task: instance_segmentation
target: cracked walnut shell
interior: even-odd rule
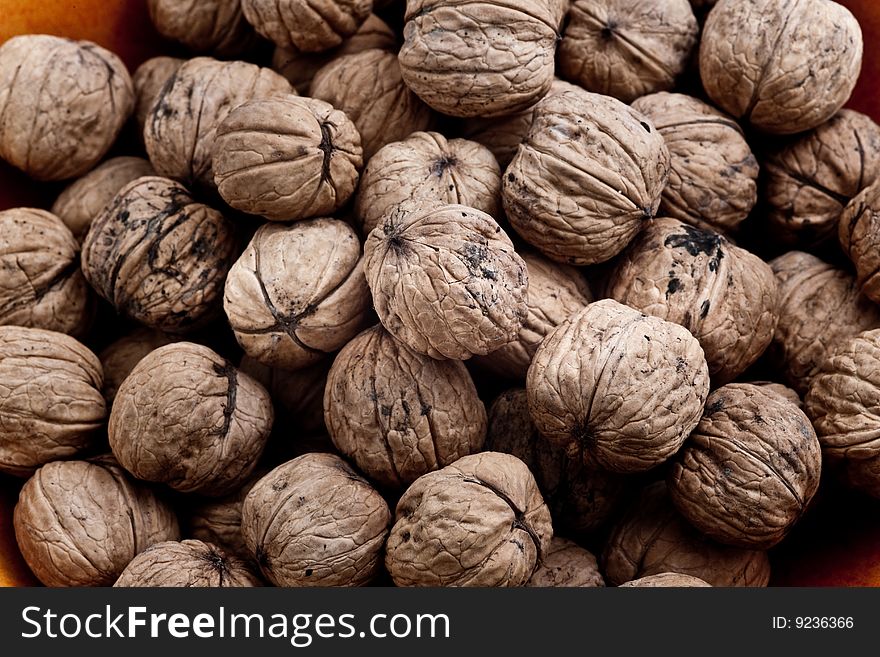
[[[257,43],[256,35],[251,26],[244,18],[240,0],[148,0],[147,5],[152,22],[156,29],[162,36],[179,42],[195,52],[210,52],[220,55],[229,56],[241,54]]]
[[[241,0],[242,9],[246,18],[261,35],[281,47],[294,47],[303,52],[321,52],[340,45],[344,39],[354,34],[371,13],[373,4],[372,0]]]
[[[841,215],[839,225],[839,239],[841,247],[854,266],[856,273],[856,282],[862,293],[876,303],[880,303],[880,180],[857,195],[846,207]]]
[[[189,539],[181,541],[168,541],[155,544],[137,555],[128,565],[114,584],[113,587],[143,587],[220,588],[259,587],[263,584],[250,570],[245,562],[228,554],[217,546],[198,540]]]
[[[572,541],[562,538],[554,537],[551,541],[548,550],[542,555],[542,559],[526,586],[533,587],[604,587],[604,581],[598,567],[597,560],[593,554]]]
[[[484,452],[465,457],[442,469],[422,476],[409,487],[397,504],[394,523],[386,545],[385,564],[396,586],[526,586],[544,555],[550,550],[553,533],[550,515],[532,475],[523,462],[511,455],[494,452]]]

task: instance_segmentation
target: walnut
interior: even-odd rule
[[[861,191],[880,179],[880,127],[868,117],[852,110],[844,109],[815,129],[779,147],[772,148],[763,163],[763,195],[767,205],[767,220],[775,238],[785,245],[811,247],[836,239],[839,218],[847,203]]]
[[[676,573],[668,572],[651,575],[620,584],[621,587],[673,587],[677,588],[688,587],[711,587],[711,585],[697,577]]]
[[[669,181],[663,192],[659,213],[701,227],[708,227],[722,232],[734,229],[749,215],[757,200],[757,182],[759,166],[738,124],[728,116],[697,99],[686,95],[661,92],[639,98],[631,106],[649,118],[663,137],[670,154],[670,168]]]
[[[567,7],[561,0],[495,0],[479,4],[463,0],[407,0],[403,46],[398,54],[405,83],[430,106],[445,114],[461,117],[479,116],[487,117],[511,114],[530,106],[547,93],[553,79],[556,44]]]
[[[683,516],[700,531],[721,543],[748,548],[768,549],[780,542],[802,516],[818,488],[821,470],[821,448],[810,421],[797,405],[757,386],[749,384],[729,384],[716,390],[709,396],[705,413],[671,468],[668,478],[671,499]]]
[[[0,325],[0,418],[0,472],[17,476],[30,476],[36,468],[51,461],[74,457],[94,445],[96,432],[102,427],[106,416],[105,400],[101,394],[102,374],[99,359],[81,343],[64,334],[40,329]]]
[[[116,55],[88,41],[75,41],[47,35],[27,35],[13,37],[0,46],[0,157],[38,180],[61,180],[81,176],[94,167],[111,147],[134,107],[134,94],[131,80],[124,64]]]
[[[263,585],[258,577],[252,573],[246,563],[228,554],[217,546],[198,540],[189,539],[181,541],[168,541],[153,545],[136,556],[128,565],[113,586],[118,587],[161,587],[218,588],[257,587]]]
[[[220,498],[204,498],[193,501],[188,510],[186,520],[189,537],[217,546],[228,554],[247,562],[253,562],[254,558],[247,547],[241,530],[242,508],[245,497],[257,482],[266,472],[255,473],[239,490]]]
[[[815,128],[834,115],[848,99],[856,83],[861,66],[863,47],[860,26],[848,9],[831,0],[726,0],[719,3],[710,13],[704,26],[699,55],[700,72],[706,94],[723,110],[763,131],[778,134],[791,134]]]
[[[256,558],[264,575],[275,585],[289,587],[312,586],[361,586],[369,583],[378,575],[381,565],[381,554],[391,520],[391,514],[385,499],[337,455],[315,453],[304,455],[277,467],[259,481],[245,498],[242,513],[242,529],[248,549]]]
[[[79,245],[70,231],[57,216],[45,211],[31,208],[16,208],[0,212],[0,325],[15,325],[46,329],[80,336],[88,330],[92,320],[94,308],[93,298],[79,265]]]
[[[781,384],[767,381],[751,381],[753,385],[760,387],[766,392],[777,396],[794,404],[803,410],[803,403],[799,394],[793,389]]]
[[[380,49],[372,49],[334,59],[316,73],[311,84],[309,95],[327,102],[342,111],[353,121],[361,136],[365,161],[369,160],[381,147],[389,143],[402,140],[414,132],[430,129],[433,122],[433,113],[404,83],[395,53]]]
[[[132,78],[136,100],[134,114],[142,140],[144,131],[152,106],[161,92],[165,84],[187,60],[165,56],[159,56],[147,60],[140,65],[135,71]]]
[[[775,358],[774,363],[787,382],[801,394],[805,394],[812,380],[825,360],[842,341],[862,331],[880,327],[880,309],[861,295],[855,280],[851,275],[807,253],[792,251],[770,262],[779,284],[778,321],[771,350]]]
[[[330,50],[317,53],[309,53],[303,52],[294,47],[276,47],[272,59],[272,68],[281,74],[293,85],[297,92],[304,95],[308,93],[312,80],[318,71],[336,58],[378,48],[390,51],[396,50],[397,40],[394,32],[381,18],[371,13],[356,32],[339,46]]]
[[[704,536],[686,522],[673,505],[663,482],[658,482],[645,488],[639,497],[616,525],[605,547],[601,560],[606,583],[615,586],[643,577],[671,572],[696,577],[713,586],[726,587],[740,586],[762,587],[767,585],[770,575],[770,563],[765,551],[726,546],[715,542]]]
[[[595,460],[600,466],[621,473],[645,471],[665,461],[677,452],[699,420],[709,391],[708,366],[697,340],[681,326],[639,312],[607,298],[589,305],[550,333],[540,346],[528,371],[527,386],[529,409],[538,431],[550,442]]]
[[[159,177],[142,177],[126,185],[95,219],[83,244],[82,267],[86,278],[101,296],[110,302],[116,310],[150,327],[171,332],[185,332],[205,324],[220,312],[219,303],[226,274],[234,261],[237,240],[233,224],[217,211],[194,200],[185,188],[171,180]]]
[[[242,9],[246,18],[261,35],[281,47],[294,47],[304,52],[319,52],[338,46],[348,37],[354,34],[371,13],[373,4],[372,0],[241,0]]]
[[[241,361],[239,367],[242,372],[251,376],[267,389],[275,405],[277,426],[280,421],[283,425],[291,427],[298,438],[326,432],[323,411],[323,398],[327,377],[331,362],[327,360],[293,371],[267,367],[249,356],[245,356]]]
[[[166,484],[180,492],[195,492],[211,496],[222,496],[240,487],[252,472],[262,452],[272,426],[273,412],[270,397],[262,386],[207,347],[187,342],[178,342],[156,349],[142,359],[120,386],[110,414],[108,432],[110,446],[119,462],[138,479]]]
[[[655,216],[668,175],[669,154],[663,138],[644,116],[615,99],[579,90],[571,90],[548,96],[536,106],[531,130],[504,174],[502,200],[510,223],[522,238],[554,260],[581,265],[603,262],[618,254],[637,233],[645,220]]]
[[[591,91],[612,96],[628,103],[643,95],[671,89],[686,68],[692,50],[697,42],[699,27],[688,0],[665,0],[659,3],[640,0],[574,0],[568,15],[568,22],[559,47],[558,58],[561,76]]]
[[[158,32],[165,37],[179,42],[195,52],[210,52],[220,55],[231,56],[240,54],[257,44],[257,38],[251,26],[244,18],[240,0],[148,0],[147,5],[151,19]]]
[[[395,213],[371,233],[365,245],[364,268],[379,319],[391,334],[416,352],[436,358],[466,359],[473,355],[486,355],[516,338],[527,313],[528,277],[525,264],[516,253],[508,236],[490,216],[480,211],[457,204],[408,213]]]
[[[522,460],[534,475],[542,495],[550,510],[554,525],[561,532],[579,539],[589,537],[601,529],[620,507],[628,481],[627,477],[602,469],[592,462],[586,463],[580,455],[567,453],[565,449],[551,443],[540,435],[529,413],[526,389],[511,389],[498,396],[489,409],[489,424],[484,450],[508,453]]]
[[[530,587],[604,587],[604,582],[595,557],[591,552],[566,539],[554,537],[531,578],[526,585]]]
[[[335,446],[370,479],[386,489],[402,489],[426,473],[448,465],[462,457],[480,450],[486,435],[486,411],[466,367],[459,361],[439,361],[414,352],[395,340],[379,325],[364,332],[347,344],[336,358],[328,376],[324,399],[325,421]]]
[[[447,139],[438,132],[415,132],[402,141],[385,145],[369,160],[355,199],[355,214],[364,234],[368,234],[397,208],[408,202],[423,208],[456,203],[480,210],[494,217],[498,214],[501,183],[499,166],[491,152],[485,147],[475,142],[462,139]]]
[[[638,310],[684,326],[701,342],[714,384],[721,385],[734,379],[758,359],[772,340],[777,320],[778,284],[769,265],[747,251],[734,245],[718,233],[697,228],[668,217],[650,222],[616,264],[608,289],[609,296]]]
[[[842,249],[854,265],[856,272],[856,284],[864,295],[875,302],[880,302],[880,227],[880,179],[860,193],[848,204],[841,215],[839,225],[839,238]]]
[[[103,393],[108,404],[112,405],[121,384],[141,359],[154,350],[175,341],[170,336],[161,332],[146,328],[138,328],[113,342],[101,351],[99,355],[104,375]]]
[[[478,363],[492,372],[511,379],[524,380],[536,350],[548,333],[594,300],[593,296],[581,272],[575,268],[548,260],[536,254],[524,252],[522,257],[527,267],[529,283],[527,304],[528,313],[516,340],[507,344],[487,355],[476,359]]]
[[[294,90],[283,77],[269,69],[239,61],[223,62],[205,57],[197,57],[186,62],[167,80],[151,107],[144,130],[144,140],[149,158],[158,174],[192,185],[197,184],[210,190],[213,186],[212,158],[217,129],[231,111],[248,100],[293,94]]]
[[[217,129],[213,160],[214,181],[222,198],[235,209],[277,221],[289,221],[332,214],[342,207],[355,192],[363,161],[360,134],[344,113],[319,100],[288,96],[281,98],[257,99],[243,104],[231,112]]]
[[[370,297],[361,262],[361,245],[354,231],[348,224],[336,219],[313,219],[288,227],[270,223],[259,228],[244,253],[231,269],[226,281],[224,308],[237,340],[246,353],[267,366],[294,369],[312,364],[345,345],[363,326],[370,308]]]
[[[148,487],[131,479],[111,457],[100,457],[87,461],[55,461],[40,468],[22,488],[14,514],[14,525],[17,543],[30,568],[45,585],[53,587],[68,586],[111,586],[131,560],[150,545],[179,538],[178,521],[170,506]]]
[[[156,175],[149,162],[145,158],[123,156],[109,159],[67,187],[58,197],[52,207],[52,213],[59,217],[71,231],[81,245],[93,220],[124,186],[139,177]]]
[[[523,462],[510,455],[492,451],[464,457],[443,469],[423,475],[406,491],[397,504],[394,523],[386,546],[385,565],[396,586],[525,586],[543,557],[548,552],[553,533],[549,511],[543,501],[533,476]]]

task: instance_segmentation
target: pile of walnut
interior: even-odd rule
[[[830,0],[525,0],[372,2],[368,0],[150,0],[155,27],[192,58],[157,57],[130,74],[115,55],[93,44],[46,36],[17,36],[0,47],[0,157],[46,184],[46,209],[14,208],[0,212],[0,474],[24,480],[14,519],[19,548],[39,580],[54,586],[346,586],[382,583],[404,586],[764,586],[771,580],[769,555],[810,508],[821,474],[880,498],[880,126],[844,106],[856,82],[863,57],[861,29],[849,11]]]

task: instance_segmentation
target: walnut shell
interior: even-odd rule
[[[371,13],[373,0],[241,0],[242,9],[246,18],[261,35],[281,47],[294,47],[304,52],[317,52],[324,51],[339,45],[348,37],[354,34]]]
[[[829,0],[720,0],[710,13],[704,26],[699,55],[700,73],[705,91],[715,104],[736,118],[746,120],[759,130],[777,134],[791,134],[815,128],[835,114],[848,99],[856,83],[862,62],[863,45],[860,25],[847,8]]]
[[[77,41],[46,35],[26,35],[10,38],[0,48],[0,157],[37,180],[62,180],[83,175],[95,166],[112,146],[134,107],[134,93],[131,80],[124,64],[116,55],[88,41]]]
[[[363,233],[368,234],[396,209],[409,202],[422,208],[440,206],[454,203],[477,209],[496,217],[498,213],[501,184],[501,173],[497,161],[487,148],[475,142],[462,139],[447,139],[438,132],[415,132],[402,141],[387,144],[372,157],[366,167],[355,200],[355,215]]]
[[[781,541],[805,512],[819,485],[822,458],[820,445],[808,418],[797,405],[757,386],[749,384],[728,384],[712,392],[708,399],[705,413],[669,471],[668,480],[671,499],[683,516],[704,534],[724,544],[767,550]]]
[[[714,383],[721,385],[734,379],[758,359],[771,342],[777,321],[778,284],[769,265],[753,254],[732,244],[720,234],[691,226],[670,218],[660,218],[649,223],[616,264],[608,288],[609,296],[638,310],[684,326],[700,341]]]
[[[865,189],[849,202],[840,217],[839,228],[839,238],[841,247],[856,269],[856,283],[864,295],[876,303],[880,303],[880,180]]]
[[[672,504],[664,482],[657,482],[646,488],[616,525],[605,547],[601,560],[606,584],[617,586],[643,577],[671,572],[696,577],[713,586],[720,587],[765,587],[770,579],[770,563],[765,551],[726,546],[715,542],[704,536],[685,521]]]
[[[346,345],[336,358],[328,376],[324,399],[325,421],[335,446],[369,478],[385,489],[402,489],[426,473],[439,469],[481,449],[486,433],[486,411],[466,367],[460,361],[439,361],[414,352],[395,340],[379,325],[362,333]]]
[[[322,68],[336,58],[378,48],[390,51],[397,49],[397,38],[393,30],[380,18],[371,13],[354,34],[345,40],[336,48],[318,53],[305,53],[293,47],[275,47],[272,60],[272,68],[285,77],[294,87],[299,94],[306,95],[316,73]]]
[[[31,208],[15,208],[0,212],[0,325],[15,325],[46,329],[79,336],[87,331],[92,320],[94,308],[93,298],[79,265],[79,245],[70,231],[57,216],[45,211]]]
[[[361,246],[356,234],[348,224],[336,219],[313,219],[287,227],[269,223],[258,229],[247,249],[231,269],[226,281],[224,308],[237,340],[246,353],[266,365],[286,369],[295,369],[312,364],[345,345],[364,325],[370,306],[370,297],[361,262]]]
[[[82,267],[86,278],[101,296],[111,303],[117,311],[153,328],[174,333],[190,331],[210,321],[220,312],[219,304],[226,275],[236,255],[237,241],[234,225],[216,210],[194,201],[186,189],[171,180],[159,177],[142,177],[126,185],[95,219],[83,244]]]
[[[394,53],[381,49],[372,49],[334,59],[315,74],[310,87],[309,95],[327,102],[345,113],[353,122],[362,137],[364,160],[368,161],[381,147],[389,143],[402,140],[414,132],[428,130],[434,121],[432,112],[404,83],[397,58]]]
[[[170,506],[148,487],[132,480],[110,456],[85,461],[56,461],[41,467],[22,488],[14,514],[14,525],[17,543],[29,566],[43,584],[53,587],[70,586],[111,586],[131,560],[150,545],[164,541],[180,539],[178,521]]]
[[[162,346],[172,343],[174,339],[170,336],[161,332],[146,328],[138,328],[113,342],[101,351],[99,355],[104,375],[103,393],[108,405],[112,405],[120,386],[141,359],[154,350]]]
[[[491,216],[457,204],[408,213],[394,213],[371,233],[365,244],[364,269],[380,321],[391,334],[416,352],[436,358],[466,359],[473,355],[485,355],[515,339],[527,313],[528,278],[525,263],[515,252],[512,242]]]
[[[144,140],[149,158],[158,174],[192,185],[197,184],[211,190],[214,185],[212,167],[213,148],[218,127],[233,109],[249,100],[294,94],[294,90],[283,77],[269,69],[239,61],[223,62],[206,57],[197,57],[186,62],[167,80],[151,107],[144,131]]]
[[[553,79],[555,48],[567,6],[559,0],[494,0],[484,3],[474,3],[467,0],[407,0],[403,45],[398,55],[405,83],[431,107],[445,114],[461,117],[479,116],[486,117],[507,115],[529,107],[547,93]]]
[[[581,265],[603,262],[622,251],[648,218],[655,216],[668,177],[669,153],[662,137],[644,116],[615,99],[579,90],[550,95],[536,106],[531,129],[503,176],[502,201],[511,225],[522,238],[554,260]]]
[[[258,587],[263,584],[250,570],[245,562],[228,554],[217,546],[197,540],[190,539],[178,542],[172,541],[155,544],[137,555],[128,565],[113,586],[118,587],[152,587],[221,588]]]
[[[231,56],[240,54],[257,44],[257,37],[251,26],[244,18],[240,0],[148,0],[147,5],[151,19],[158,32],[166,38],[179,42],[195,52],[210,52],[220,55]]]
[[[177,342],[154,350],[140,361],[120,386],[110,414],[108,432],[110,446],[119,463],[140,480],[164,483],[180,492],[195,492],[211,496],[221,496],[237,489],[251,474],[263,450],[272,426],[273,412],[270,397],[263,387],[207,347],[187,342]]]
[[[344,113],[319,100],[289,96],[248,101],[232,111],[217,129],[213,160],[214,181],[221,196],[233,208],[277,221],[289,221],[332,214],[344,206],[356,189],[363,161],[360,134]]]
[[[619,473],[641,472],[660,464],[676,453],[699,421],[709,390],[708,368],[699,343],[687,330],[676,324],[642,314],[607,298],[589,305],[550,333],[540,346],[528,371],[527,386],[529,410],[537,428],[550,442],[595,460],[601,466]]]
[[[767,219],[775,238],[786,245],[815,246],[836,239],[839,217],[850,200],[864,189],[880,179],[880,126],[863,114],[845,108],[815,129],[782,146],[772,149],[763,163],[763,196],[767,205]]]
[[[151,164],[145,158],[124,156],[109,159],[64,189],[58,197],[52,207],[52,213],[59,217],[71,231],[81,245],[93,220],[116,195],[122,187],[140,177],[156,175]]]
[[[640,578],[620,584],[620,587],[673,587],[677,588],[688,587],[711,587],[712,585],[697,577],[670,572],[668,573],[661,573]]]
[[[592,553],[573,542],[564,538],[554,537],[531,578],[526,585],[530,587],[604,587],[604,582],[595,557]]]
[[[880,309],[861,295],[855,280],[851,275],[807,253],[791,251],[770,262],[779,284],[778,321],[771,350],[775,358],[775,364],[787,382],[801,394],[805,394],[812,380],[825,360],[842,341],[864,330],[880,327]]]
[[[553,535],[550,515],[532,475],[522,461],[510,455],[492,451],[464,457],[442,469],[422,476],[406,491],[397,504],[395,519],[386,547],[385,564],[396,586],[525,586],[550,546]]]
[[[254,475],[238,490],[224,497],[215,499],[198,499],[189,507],[186,519],[187,528],[190,537],[216,546],[231,555],[246,562],[253,562],[254,558],[248,549],[241,530],[242,508],[245,497],[265,472],[261,472],[259,476]]]
[[[132,78],[136,100],[134,114],[142,140],[144,131],[152,106],[161,92],[165,84],[183,64],[186,60],[173,57],[159,56],[147,60],[140,65],[135,71]]]
[[[751,383],[764,389],[764,391],[777,396],[794,404],[803,410],[803,403],[799,394],[793,389],[784,385],[767,381],[752,381]]]
[[[734,229],[749,215],[756,203],[759,166],[738,124],[730,117],[697,99],[686,95],[661,92],[637,99],[631,106],[649,118],[663,137],[670,154],[670,168],[669,181],[663,192],[660,208],[660,213],[700,227],[708,227],[722,232]]]
[[[244,356],[239,365],[241,371],[251,376],[267,389],[274,403],[278,420],[294,429],[294,434],[298,437],[326,433],[323,411],[323,398],[327,377],[331,362],[327,360],[293,371],[267,367],[249,356]]]
[[[13,326],[0,326],[0,418],[0,472],[17,476],[30,476],[36,468],[51,461],[73,457],[91,447],[95,441],[95,434],[102,426],[106,417],[105,401],[101,394],[102,372],[99,359],[81,343],[66,335],[46,330]]]
[[[524,380],[535,353],[546,335],[574,314],[593,301],[593,296],[582,273],[575,268],[548,260],[536,254],[523,252],[521,256],[526,264],[529,282],[527,305],[528,313],[516,340],[505,345],[487,355],[475,360],[492,372],[510,379]]]
[[[686,68],[692,51],[697,42],[699,27],[688,0],[665,0],[661,2],[645,2],[641,0],[575,0],[572,4],[558,54],[559,69],[563,77],[591,91],[612,96],[628,103],[643,95],[671,89]]]
[[[316,453],[301,456],[275,468],[255,485],[245,499],[242,511],[242,530],[248,548],[256,558],[264,575],[277,586],[360,586],[370,583],[381,569],[381,554],[391,520],[391,513],[385,500],[343,460],[336,455]]]

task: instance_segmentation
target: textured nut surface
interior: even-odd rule
[[[254,557],[247,548],[241,528],[243,500],[261,477],[255,473],[241,488],[227,496],[215,499],[198,499],[189,507],[186,519],[187,530],[190,537],[216,546],[227,553],[247,562],[254,562]]]
[[[153,545],[136,556],[125,569],[113,587],[177,587],[198,588],[257,587],[263,584],[250,570],[246,563],[211,544],[197,540],[190,539],[181,541],[167,541]]]
[[[94,309],[92,296],[79,265],[79,246],[71,232],[57,216],[43,210],[28,208],[16,208],[0,212],[0,325],[15,325],[46,329],[79,336],[89,328]]]
[[[856,83],[861,66],[863,46],[859,24],[847,8],[829,0],[720,0],[710,13],[704,26],[699,55],[700,72],[705,90],[715,104],[734,116],[748,121],[759,130],[780,134],[792,134],[816,127],[832,116],[848,99]]]
[[[120,386],[110,414],[108,429],[109,442],[115,456],[126,469],[139,479],[164,483],[178,491],[220,496],[235,490],[248,478],[262,452],[272,426],[273,412],[270,397],[263,387],[207,347],[187,342],[178,342],[154,350],[140,361]]]
[[[136,99],[134,114],[139,130],[140,135],[142,140],[144,131],[152,106],[162,90],[165,84],[176,72],[185,61],[179,58],[164,56],[158,56],[147,60],[138,67],[132,76],[132,80]]]
[[[466,0],[407,0],[404,42],[399,54],[402,73],[407,85],[435,110],[454,116],[502,116],[530,107],[547,92],[553,79],[555,48],[567,4],[557,0],[493,0],[479,4]]]
[[[851,487],[875,498],[880,498],[880,455],[865,459],[846,459],[843,464],[842,475],[843,480]]]
[[[97,164],[112,145],[134,107],[134,94],[131,80],[124,64],[116,55],[92,43],[44,35],[13,36],[0,47],[0,157],[37,180],[61,180],[85,174]]]
[[[17,543],[29,566],[43,584],[53,587],[66,586],[111,586],[131,560],[150,545],[179,538],[178,521],[170,506],[145,485],[135,481],[110,457],[101,457],[87,461],[56,461],[41,467],[22,488],[14,514],[14,525]]]
[[[846,207],[840,217],[838,234],[841,247],[856,269],[856,282],[864,295],[875,302],[880,302],[880,180],[858,194]]]
[[[391,520],[391,513],[385,500],[340,457],[329,454],[315,453],[301,456],[276,468],[258,482],[245,499],[242,511],[242,530],[248,548],[255,557],[264,575],[276,586],[362,586],[373,580],[381,568],[381,554]]]
[[[256,44],[256,35],[250,25],[243,16],[240,0],[148,0],[147,4],[151,19],[158,32],[167,38],[180,42],[192,50],[198,52],[210,52],[227,56],[239,54]]]
[[[688,0],[666,0],[662,2],[645,2],[641,0],[575,0],[572,4],[558,54],[561,76],[591,91],[613,96],[628,103],[645,94],[671,89],[685,69],[698,37],[698,24]]]
[[[306,52],[319,52],[338,46],[347,37],[353,34],[368,17],[372,9],[372,0],[241,0],[241,6],[246,18],[260,34],[279,46],[297,49]]]
[[[850,200],[880,178],[880,127],[867,116],[844,108],[817,128],[780,147],[773,149],[762,163],[764,172],[763,195],[767,204],[767,218],[775,237],[787,245],[812,246],[836,239],[839,217]]]
[[[685,326],[701,343],[714,383],[721,385],[732,380],[758,359],[771,342],[777,321],[778,284],[770,266],[756,256],[732,244],[720,234],[691,226],[670,218],[660,218],[649,223],[617,263],[608,287],[609,296],[643,312]]]
[[[323,412],[323,398],[328,372],[331,364],[329,359],[294,371],[282,370],[265,366],[249,356],[245,356],[240,363],[240,370],[256,379],[270,394],[275,405],[276,419],[293,428],[297,437],[326,433]]]
[[[802,409],[803,403],[799,394],[793,389],[784,385],[767,381],[752,381],[751,383],[762,388],[767,392],[778,396],[788,401],[793,403]]]
[[[729,384],[716,390],[709,396],[705,413],[671,468],[668,478],[670,498],[685,518],[710,538],[729,545],[767,549],[780,542],[804,513],[819,486],[822,455],[816,434],[808,418],[798,406],[761,387],[749,384]]]
[[[658,482],[647,487],[615,527],[605,547],[601,560],[606,583],[615,586],[646,576],[672,572],[696,577],[713,586],[733,586],[762,587],[767,585],[770,577],[770,563],[766,552],[722,545],[705,537],[685,521],[672,504],[664,482]]]
[[[235,257],[237,240],[233,224],[217,211],[194,200],[185,188],[169,179],[143,176],[124,187],[95,219],[83,244],[82,265],[84,275],[99,294],[113,305],[116,310],[150,327],[171,332],[185,332],[204,324],[218,314],[225,277]]]
[[[246,250],[230,271],[225,287],[224,308],[237,340],[246,353],[267,366],[294,369],[312,364],[340,348],[362,328],[370,308],[370,297],[362,266],[360,242],[350,225],[335,219],[313,219],[288,227],[272,224],[263,225],[254,236]]]
[[[83,241],[93,220],[126,184],[140,177],[156,175],[146,158],[123,156],[109,159],[64,189],[58,197],[52,207],[52,213],[59,217],[70,230],[79,243]]]
[[[93,445],[95,432],[103,425],[106,415],[105,401],[101,394],[102,372],[99,359],[82,344],[67,335],[39,329],[0,325],[0,458],[0,472],[20,476],[28,476],[39,466],[52,461],[72,457]]]
[[[239,61],[223,62],[207,57],[197,57],[182,64],[166,82],[151,106],[144,130],[144,140],[149,158],[155,169],[160,175],[213,189],[212,158],[217,129],[232,110],[248,100],[293,94],[294,90],[284,78],[270,69]]]
[[[485,147],[475,142],[462,139],[447,139],[438,132],[415,132],[402,141],[387,144],[372,157],[366,167],[355,200],[355,214],[364,234],[368,234],[403,204],[412,203],[421,207],[459,204],[480,210],[494,217],[498,213],[501,184],[500,169],[492,153]]]
[[[554,537],[527,585],[531,587],[604,587],[604,582],[595,557],[592,553],[573,542],[564,538]]]
[[[240,105],[218,126],[213,159],[214,180],[223,199],[238,210],[278,221],[288,221],[331,214],[344,205],[356,189],[363,160],[360,137],[354,125],[344,113],[319,100],[287,96],[282,98],[256,99]]]
[[[615,99],[581,90],[568,90],[545,98],[536,106],[531,130],[504,174],[502,200],[510,223],[520,236],[552,259],[581,265],[603,262],[618,254],[636,234],[645,220],[655,216],[668,177],[669,153],[662,137],[644,116]]]
[[[805,394],[812,380],[825,360],[842,341],[863,331],[880,327],[880,309],[860,294],[856,281],[851,275],[807,253],[791,251],[773,260],[770,264],[779,283],[778,321],[771,348],[775,361],[786,381],[801,394]]]
[[[386,547],[385,564],[396,586],[523,586],[529,581],[543,554],[549,550],[553,533],[549,511],[543,501],[534,478],[522,461],[508,454],[485,452],[465,457],[441,470],[424,475],[406,491],[397,504],[395,519]]]
[[[428,130],[434,121],[432,112],[404,83],[397,58],[394,53],[383,49],[371,49],[334,59],[316,73],[310,87],[309,95],[327,102],[342,111],[353,121],[361,136],[365,162],[369,160],[377,150],[386,144],[404,139],[414,132]]]
[[[393,338],[379,325],[364,332],[347,344],[336,358],[328,376],[324,399],[325,421],[334,443],[343,455],[351,459],[364,474],[384,488],[400,490],[428,472],[436,470],[481,449],[486,433],[486,411],[466,367],[459,361],[441,361],[413,352]]]
[[[669,181],[663,192],[659,213],[698,226],[709,227],[722,232],[735,228],[748,216],[757,201],[757,182],[759,167],[739,125],[732,118],[691,96],[661,92],[639,98],[631,106],[649,118],[663,137],[670,154],[670,168]]]
[[[698,577],[676,573],[660,573],[655,575],[651,575],[626,582],[620,585],[622,587],[710,587],[712,586]]]
[[[102,366],[104,378],[103,392],[108,405],[112,405],[119,387],[141,359],[154,350],[174,341],[172,337],[161,332],[146,328],[139,328],[116,340],[101,351],[99,357]]]
[[[676,453],[699,420],[709,391],[708,369],[699,343],[687,330],[676,324],[652,317],[608,299],[590,304],[548,335],[539,348],[528,371],[527,384],[529,410],[538,430],[552,443],[581,454],[608,469],[622,473],[645,471],[663,462]]]
[[[528,276],[524,261],[517,255],[508,236],[490,216],[480,211],[457,204],[408,213],[395,213],[371,233],[365,244],[364,268],[379,319],[391,334],[416,352],[436,358],[466,359],[474,355],[486,355],[516,338],[527,313]]]

